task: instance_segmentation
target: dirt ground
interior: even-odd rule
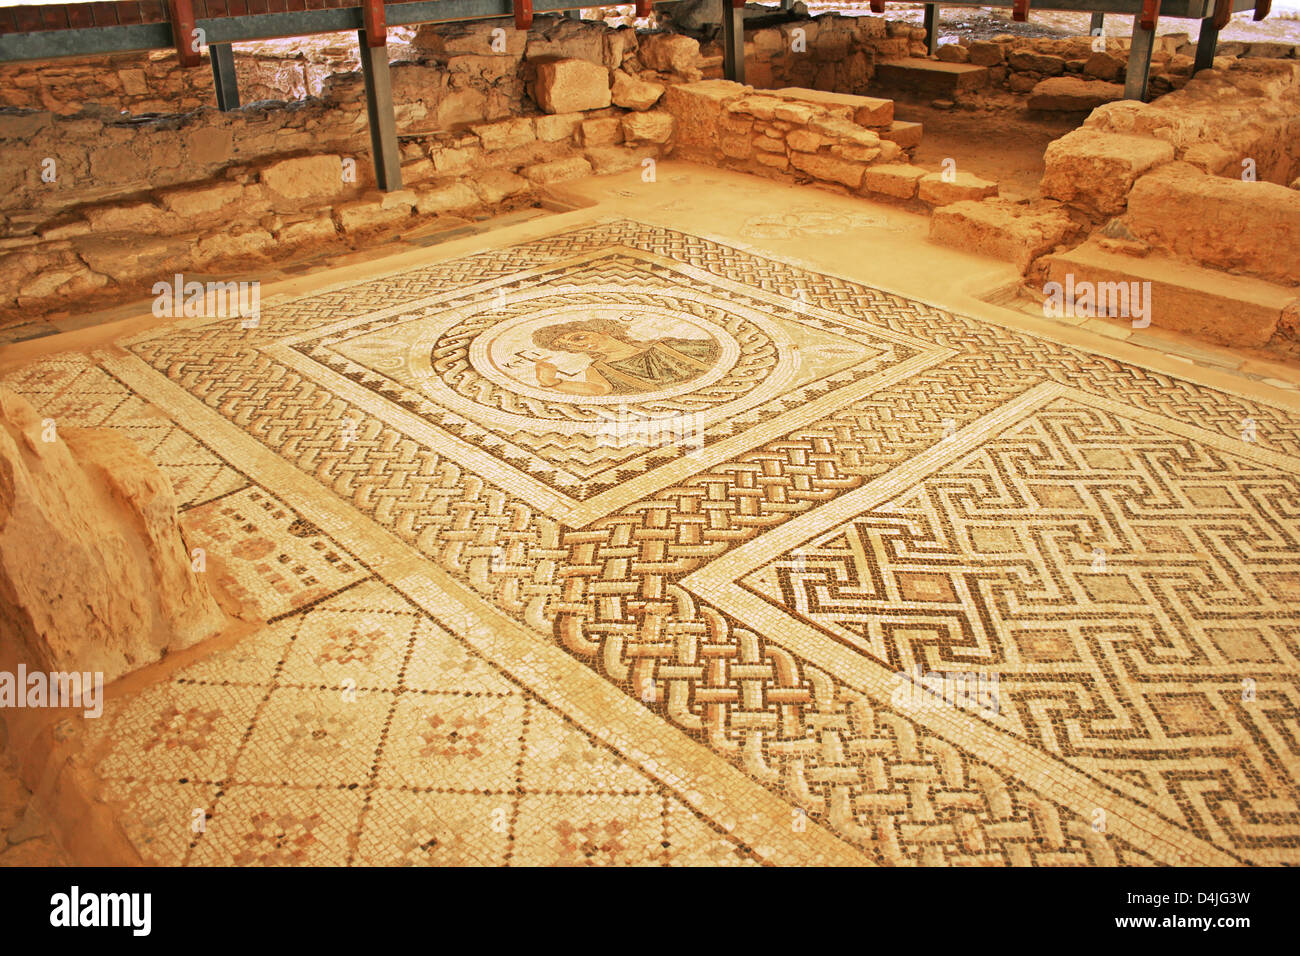
[[[941,170],[944,158],[957,159],[957,169],[999,183],[1000,195],[1014,200],[1033,199],[1039,196],[1039,183],[1044,170],[1044,151],[1049,143],[1079,125],[1080,116],[1032,118],[1021,112],[938,110],[928,104],[895,100],[895,116],[900,120],[923,123],[924,134],[914,156],[914,163],[933,171]]]

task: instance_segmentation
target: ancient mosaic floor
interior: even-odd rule
[[[256,329],[232,319],[192,320],[138,336],[114,350],[33,365],[6,381],[59,421],[122,428],[140,441],[176,483],[190,544],[207,548],[212,572],[270,621],[252,637],[111,705],[104,718],[73,729],[142,858],[155,863],[1224,864],[1300,862],[1297,720],[1300,630],[1300,415],[660,226],[609,218],[505,247],[267,303]]]

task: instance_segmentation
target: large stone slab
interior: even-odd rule
[[[1135,236],[1194,262],[1222,269],[1235,270],[1278,281],[1300,282],[1300,192],[1277,184],[1209,175],[1185,163],[1171,163],[1140,178],[1129,193],[1126,223]]]
[[[1150,137],[1117,133],[1100,132],[1081,127],[1050,143],[1045,152],[1045,169],[1040,188],[1044,197],[1076,204],[1091,212],[1105,214],[1121,213],[1126,205],[1129,191],[1138,177],[1151,168],[1173,160],[1175,151],[1168,142]]]
[[[1028,109],[1047,112],[1089,112],[1099,106],[1122,99],[1124,95],[1123,85],[1096,80],[1090,81],[1074,76],[1058,76],[1039,81],[1032,89],[1027,104]]]
[[[955,248],[1012,262],[1023,273],[1035,259],[1077,234],[1079,228],[1061,208],[1053,206],[1033,206],[996,200],[979,201],[961,201],[935,209],[930,221],[929,237],[932,241]]]
[[[989,67],[970,64],[940,62],[921,58],[906,58],[879,63],[876,68],[875,81],[878,85],[939,97],[961,91],[979,89],[989,85]]]
[[[773,91],[784,99],[805,102],[828,109],[840,111],[844,118],[866,127],[887,127],[893,122],[894,102],[889,99],[792,87]]]
[[[918,181],[928,173],[924,169],[906,164],[896,164],[882,163],[870,167],[866,170],[863,183],[863,190],[867,192],[899,199],[914,199],[918,189]]]
[[[1097,283],[1151,283],[1149,309],[1150,328],[1180,332],[1222,344],[1257,347],[1266,345],[1275,334],[1285,311],[1296,309],[1296,291],[1245,277],[1232,276],[1157,256],[1139,258],[1101,250],[1091,241],[1074,249],[1049,257],[1048,280],[1078,287],[1080,282]]]
[[[931,205],[938,206],[965,200],[978,200],[998,195],[998,185],[967,172],[957,172],[947,179],[942,172],[932,172],[921,177],[918,182],[918,198]]]
[[[669,86],[664,96],[664,106],[675,119],[678,146],[709,150],[718,148],[718,132],[725,106],[752,91],[751,87],[730,81],[714,79]]]

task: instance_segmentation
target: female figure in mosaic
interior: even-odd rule
[[[555,364],[539,359],[535,364],[538,381],[545,387],[569,394],[591,396],[653,392],[692,380],[712,368],[720,353],[719,345],[713,339],[697,339],[668,336],[647,340],[632,339],[627,325],[631,320],[593,318],[543,327],[533,333],[532,340],[537,347],[588,356],[593,360],[580,377],[562,381]]]

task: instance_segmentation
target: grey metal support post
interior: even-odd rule
[[[401,190],[402,182],[388,54],[386,46],[369,47],[365,31],[359,31],[360,56],[364,80],[369,126],[377,185],[383,191]]]
[[[1124,95],[1126,99],[1145,100],[1155,34],[1153,30],[1142,29],[1140,16],[1135,15],[1130,52],[1127,68]]]
[[[209,53],[214,80],[214,85],[218,107],[222,111],[229,111],[240,108],[240,101],[232,45],[228,43],[209,44]]]
[[[1212,67],[1216,51],[1219,30],[1214,21],[1214,17],[1210,16],[1201,20],[1193,69],[1193,73]]]
[[[1105,16],[1104,12],[1092,12],[1090,26],[1090,35],[1095,36],[1102,35],[1104,31],[1104,22]]]
[[[722,15],[724,64],[724,75],[726,79],[741,83],[745,83],[744,40],[744,7],[734,7],[732,0],[719,0],[723,5]]]
[[[926,4],[923,17],[923,25],[926,31],[926,37],[925,41],[928,55],[933,56],[937,50],[938,40],[938,15],[939,7],[935,4]]]

